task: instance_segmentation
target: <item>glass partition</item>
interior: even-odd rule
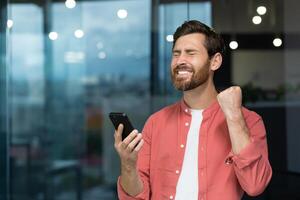
[[[113,146],[113,128],[108,118],[108,113],[113,111],[126,112],[137,129],[141,130],[148,116],[158,108],[179,98],[179,94],[172,89],[169,76],[169,67],[171,48],[171,42],[168,38],[174,31],[175,27],[188,18],[202,20],[211,25],[211,3],[205,2],[187,4],[183,2],[168,4],[160,1],[158,12],[154,12],[154,3],[148,0],[92,1],[19,1],[15,0],[9,3],[9,14],[11,25],[7,28],[10,32],[8,39],[10,60],[8,64],[10,85],[9,96],[11,100],[10,121],[12,128],[10,132],[11,182],[11,194],[13,199],[116,199],[116,181],[119,174],[119,160]],[[151,74],[151,43],[159,47],[159,56],[156,64],[159,68],[159,74]],[[160,77],[158,84],[162,89],[158,96],[150,96],[150,79],[152,75]],[[159,39],[152,38],[151,34],[153,30],[151,17],[156,14],[159,25]]]
[[[36,2],[11,2],[10,7],[11,19],[13,24],[10,28],[9,42],[11,59],[9,66],[11,71],[10,75],[11,121],[11,141],[10,145],[11,167],[11,185],[12,199],[116,199],[115,185],[119,170],[119,161],[113,147],[113,128],[108,118],[108,113],[114,111],[126,112],[131,118],[137,128],[141,129],[146,118],[150,113],[149,107],[150,47],[150,14],[151,6],[149,0],[128,1],[88,1],[76,2],[75,6],[64,2],[47,2],[43,4]],[[138,112],[140,107],[144,108],[144,112]]]
[[[9,199],[9,186],[10,182],[9,175],[10,174],[9,167],[9,158],[8,154],[9,146],[8,147],[9,141],[9,117],[8,106],[9,100],[8,102],[7,94],[9,90],[8,85],[8,80],[7,76],[8,72],[7,61],[8,63],[7,44],[7,4],[8,4],[7,0],[2,0],[4,1],[0,1],[0,199]]]

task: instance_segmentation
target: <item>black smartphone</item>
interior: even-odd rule
[[[109,117],[113,124],[116,131],[118,128],[119,124],[123,124],[124,127],[122,135],[122,140],[124,140],[134,129],[128,117],[125,113],[115,112],[111,112],[110,114],[109,112]]]

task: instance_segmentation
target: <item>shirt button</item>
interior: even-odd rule
[[[185,126],[189,126],[189,123],[187,122],[186,121]]]
[[[174,199],[173,195],[172,195],[168,198],[170,199]]]
[[[185,109],[185,112],[188,112],[188,109]]]
[[[232,164],[233,161],[231,157],[230,157],[226,159],[225,162],[227,165]]]
[[[179,174],[179,170],[176,170],[175,173],[178,174]]]
[[[203,174],[205,173],[201,172],[201,176],[205,175]]]
[[[204,147],[201,147],[201,151],[204,151]]]
[[[181,144],[180,147],[183,148],[184,148],[184,144]]]

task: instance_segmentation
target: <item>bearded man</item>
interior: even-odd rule
[[[115,148],[120,157],[121,165],[121,174],[118,180],[118,195],[120,200],[161,200],[165,199],[188,200],[240,200],[245,192],[251,196],[255,196],[263,192],[272,177],[272,170],[269,163],[265,128],[261,117],[254,112],[242,107],[242,93],[240,87],[234,86],[218,93],[213,82],[214,72],[221,67],[224,44],[222,38],[213,29],[198,21],[192,20],[182,24],[175,32],[172,52],[171,71],[172,80],[175,88],[183,92],[183,98],[177,103],[170,105],[151,115],[145,125],[141,135],[136,129],[126,138],[122,141],[123,126],[121,123],[115,133]]]

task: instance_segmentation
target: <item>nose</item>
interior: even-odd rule
[[[177,59],[176,61],[176,65],[179,65],[177,66],[182,65],[187,63],[186,56],[184,54],[180,54]]]

